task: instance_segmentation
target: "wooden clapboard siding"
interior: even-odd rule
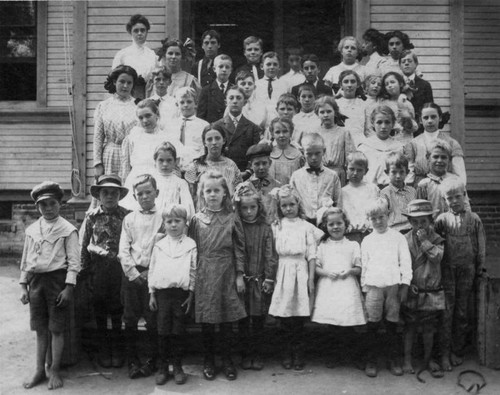
[[[500,66],[500,43],[498,39],[500,35],[500,2],[484,0],[464,0],[464,69],[466,100],[466,137],[465,142],[469,189],[476,190],[500,190]]]
[[[464,39],[464,62],[465,84],[467,104],[474,105],[473,100],[500,100],[500,92],[500,2],[477,1],[465,0]]]
[[[71,57],[72,53],[72,34],[73,12],[73,5],[71,2],[55,1],[48,1],[48,8],[47,50],[47,107],[68,107],[68,101],[72,99],[68,95],[68,86],[66,76],[71,74],[72,61]],[[69,45],[65,45],[64,32],[65,26],[68,33]]]
[[[370,0],[370,22],[372,27],[383,32],[394,30],[400,30],[408,34],[415,47],[415,52],[419,58],[419,70],[424,73],[424,78],[430,82],[433,88],[435,100],[447,112],[450,107],[450,11],[449,0]]]
[[[466,117],[466,166],[468,177],[468,188],[471,190],[500,190],[499,176],[500,172],[500,132],[499,128],[500,122],[500,116],[496,117]]]
[[[3,143],[0,147],[0,168],[9,170],[0,172],[0,191],[11,190],[28,190],[43,180],[48,179],[58,182],[67,190],[70,186],[72,145],[70,124],[11,123],[13,124],[3,124],[0,128],[0,139]]]
[[[131,39],[125,27],[131,15],[138,13],[145,15],[151,24],[151,28],[148,35],[148,43],[151,48],[156,48],[161,45],[160,41],[165,38],[166,22],[166,1],[132,2],[94,1],[88,1],[87,6],[87,38],[86,121],[86,152],[87,174],[86,181],[88,186],[93,183],[93,117],[95,108],[99,102],[109,97],[103,86],[107,75],[111,69],[113,57],[118,51],[131,44]]]

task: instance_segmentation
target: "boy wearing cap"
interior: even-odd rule
[[[272,199],[269,193],[272,189],[281,187],[281,183],[270,176],[269,172],[271,164],[271,160],[270,156],[272,152],[272,146],[266,143],[260,143],[251,146],[246,152],[246,156],[249,162],[250,167],[253,173],[249,179],[249,180],[254,186],[257,191],[261,193],[266,213],[269,213],[270,204]]]
[[[36,331],[37,335],[36,370],[34,374],[23,386],[27,389],[32,388],[47,379],[45,368],[46,356],[50,344],[51,350],[51,361],[47,361],[49,365],[48,375],[48,390],[63,387],[63,382],[60,376],[60,365],[64,344],[64,335],[65,325],[68,320],[69,307],[73,300],[73,291],[80,268],[79,249],[78,237],[76,228],[66,220],[58,216],[64,194],[58,183],[46,181],[32,188],[31,196],[42,217],[26,229],[26,235],[20,268],[21,270],[20,283],[22,291],[20,300],[24,304],[30,303],[30,325],[32,330]]]
[[[424,349],[424,366],[434,378],[443,377],[443,372],[439,364],[431,360],[434,338],[440,313],[445,307],[445,296],[441,281],[441,262],[444,251],[444,239],[433,230],[433,215],[435,211],[429,201],[421,199],[409,201],[405,215],[409,220],[412,230],[405,235],[412,259],[412,278],[406,302],[402,306],[402,316],[405,323],[404,338],[404,357],[403,372],[408,373],[415,373],[412,363],[412,352],[415,334],[419,328],[422,333]]]
[[[156,361],[158,353],[157,325],[156,314],[149,309],[149,299],[148,276],[151,257],[156,235],[161,231],[163,222],[162,212],[155,207],[155,200],[159,193],[155,178],[147,173],[136,178],[133,183],[134,197],[141,207],[124,217],[119,247],[119,257],[124,274],[122,285],[122,298],[124,306],[123,319],[125,326],[128,372],[130,379],[150,376],[156,369]],[[137,346],[138,330],[138,322],[142,316],[146,320],[147,338],[145,353],[147,358],[145,363],[141,364],[138,354]]]
[[[123,335],[121,329],[121,318],[123,309],[120,297],[122,276],[122,270],[118,257],[118,249],[123,219],[130,211],[118,205],[128,192],[127,188],[123,187],[119,176],[112,174],[99,176],[96,185],[92,185],[90,189],[91,195],[100,201],[100,206],[88,212],[84,221],[85,225],[81,251],[82,275],[90,277],[90,281],[93,292],[92,298],[97,330],[96,332],[99,348],[98,363],[105,368],[123,366]],[[107,329],[107,316],[111,315],[112,327],[111,333]]]

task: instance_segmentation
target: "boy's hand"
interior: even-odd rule
[[[267,294],[271,294],[273,292],[274,284],[272,281],[266,280],[265,280],[262,286],[262,291]]]
[[[192,304],[194,294],[193,291],[189,291],[189,295],[186,300],[182,303],[181,307],[185,307],[185,314],[187,314],[190,312]]]
[[[348,277],[350,274],[350,270],[345,270],[341,271],[338,275],[338,276],[340,279],[344,279]]]
[[[339,278],[339,273],[331,271],[330,273],[329,271],[327,277],[333,280],[335,280]]]
[[[24,305],[29,303],[29,293],[26,284],[22,284],[22,290],[20,298],[20,300]]]
[[[417,235],[417,239],[421,242],[428,240],[428,234],[426,230],[424,229],[418,229],[416,235]]]
[[[56,299],[56,307],[60,307],[63,308],[69,305],[70,303],[73,299],[74,286],[69,284],[67,284],[63,290],[60,293]]]
[[[409,286],[405,284],[400,284],[399,289],[399,298],[401,303],[405,303],[407,300],[408,290]]]
[[[156,296],[153,292],[152,294],[151,292],[149,302],[149,307],[151,311],[157,311],[158,307],[157,306]]]
[[[245,285],[242,273],[238,273],[236,278],[236,282],[237,292],[241,294],[245,292]]]

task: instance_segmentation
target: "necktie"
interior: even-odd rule
[[[220,86],[221,91],[224,93],[225,92],[224,83],[221,83]]]
[[[238,125],[238,121],[237,118],[233,118],[233,122],[235,129],[236,129]]]
[[[185,144],[185,133],[186,123],[188,120],[187,118],[183,118],[183,121],[180,130],[180,142],[183,144]]]
[[[256,82],[259,79],[258,72],[256,65],[252,65],[252,72],[254,76]]]
[[[268,89],[268,96],[270,100],[272,95],[273,90],[272,83],[273,80],[270,78],[268,78],[268,86],[267,91]]]
[[[206,67],[207,71],[209,71],[211,67],[212,63],[212,59],[210,57],[207,61],[207,65]]]

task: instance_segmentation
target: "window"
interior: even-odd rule
[[[8,1],[0,3],[0,101],[37,101],[37,4],[33,1]]]

